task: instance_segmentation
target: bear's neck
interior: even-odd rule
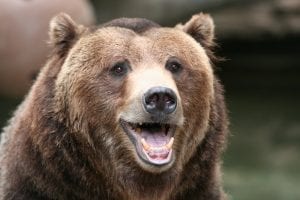
[[[172,168],[167,171],[162,173],[154,174],[146,172],[141,169],[137,169],[133,170],[128,168],[128,170],[125,169],[120,175],[117,181],[123,186],[119,192],[124,194],[127,196],[123,199],[141,199],[145,200],[162,199],[169,199],[173,190],[179,181],[179,176],[174,168]]]

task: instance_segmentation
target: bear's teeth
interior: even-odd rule
[[[144,138],[142,138],[141,141],[142,144],[144,149],[147,151],[151,148],[149,144],[146,142]]]
[[[172,137],[168,143],[168,144],[165,145],[165,146],[169,151],[171,149],[174,142],[174,138]]]
[[[172,137],[169,142],[165,145],[160,147],[152,147],[146,142],[144,138],[141,139],[141,143],[143,147],[146,151],[159,151],[164,149],[171,150],[174,142],[174,138]]]
[[[138,127],[137,129],[136,127],[136,132],[140,134],[142,130],[142,129]]]

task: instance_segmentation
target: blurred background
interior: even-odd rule
[[[300,200],[300,194],[300,23],[300,0],[144,0],[126,0],[120,1],[88,0],[0,0],[0,127],[4,126],[14,110],[28,90],[40,68],[45,62],[49,50],[46,44],[48,24],[51,17],[60,12],[67,12],[77,21],[86,25],[105,22],[114,18],[123,17],[141,17],[153,20],[164,26],[173,26],[178,23],[187,21],[192,15],[201,11],[210,13],[215,20],[217,41],[219,45],[216,51],[217,55],[224,57],[226,61],[217,63],[216,72],[225,86],[227,101],[231,123],[230,127],[231,133],[227,150],[224,156],[224,181],[225,189],[232,199],[241,200]]]

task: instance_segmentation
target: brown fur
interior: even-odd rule
[[[221,200],[226,199],[222,190],[220,174],[220,156],[227,136],[227,119],[222,87],[214,75],[207,52],[213,42],[213,23],[208,15],[199,14],[184,25],[173,28],[161,28],[155,23],[141,19],[127,19],[115,20],[96,29],[90,29],[76,25],[68,16],[62,14],[52,20],[50,28],[50,36],[54,51],[28,95],[17,111],[9,126],[5,128],[1,143],[0,199],[134,199],[190,199]],[[174,89],[179,97],[180,107],[175,117],[182,119],[175,136],[174,144],[175,160],[170,164],[162,167],[150,166],[140,161],[136,154],[132,144],[118,123],[120,115],[131,113],[138,92],[134,92],[138,85],[144,83],[143,89],[149,87],[155,78]],[[114,62],[129,58],[133,71],[125,78],[116,80],[107,74]],[[164,69],[164,64],[169,55],[180,57],[185,68],[179,76],[173,76]],[[146,77],[142,79],[144,73],[152,77],[147,86]]]

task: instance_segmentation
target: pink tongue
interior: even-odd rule
[[[169,136],[165,135],[165,133],[161,132],[154,132],[142,131],[142,135],[141,136],[145,139],[148,144],[154,147],[159,147],[164,145],[168,143],[169,139],[170,139]]]

